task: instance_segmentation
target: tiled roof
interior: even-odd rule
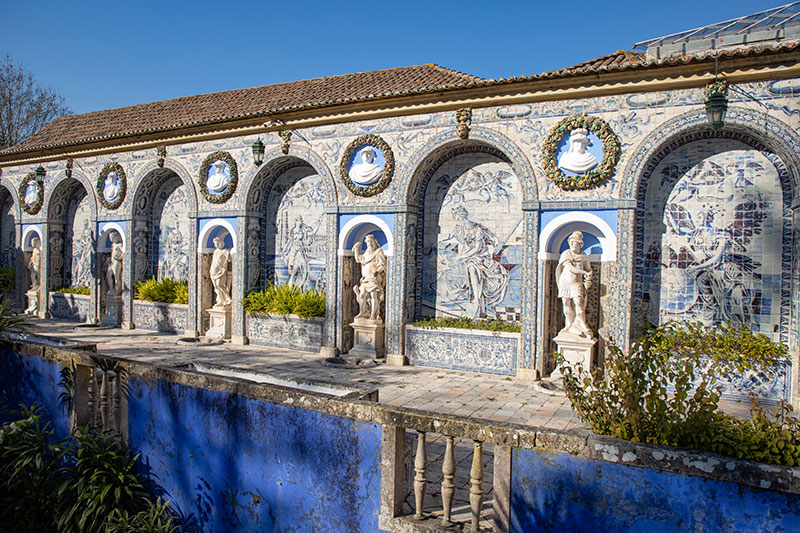
[[[512,91],[515,84],[642,70],[656,70],[662,68],[705,63],[716,58],[727,60],[766,57],[772,54],[795,52],[800,62],[800,40],[710,51],[690,55],[675,55],[660,59],[649,58],[638,52],[620,51],[569,67],[533,75],[489,80],[469,75],[432,64],[326,77],[180,98],[54,119],[34,136],[13,147],[0,151],[0,157],[101,141],[118,139],[250,118],[267,118],[276,113],[375,100],[386,97],[416,95],[470,88],[492,88],[504,92]]]
[[[267,117],[273,113],[377,99],[387,97],[424,93],[469,86],[486,80],[432,64],[325,77],[186,97],[82,114],[56,118],[29,139],[0,153],[11,154],[117,138],[254,117]]]

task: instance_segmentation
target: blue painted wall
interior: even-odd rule
[[[800,531],[800,496],[759,490],[736,484],[574,457],[565,452],[547,453],[517,448],[512,451],[511,512],[512,530],[518,532],[541,531],[631,531],[636,532],[731,531]]]
[[[63,438],[69,435],[69,418],[65,409],[61,408],[58,404],[60,373],[61,364],[38,357],[33,357],[20,354],[4,349],[0,353],[0,403],[15,409],[21,403],[31,407],[36,402],[42,407],[41,411],[44,418],[53,424],[56,438]],[[0,423],[8,421],[9,417],[0,413]]]
[[[131,379],[129,411],[130,447],[143,455],[146,463],[168,495],[201,531],[284,531],[347,532],[378,531],[377,522],[379,510],[381,429],[378,425],[214,391],[159,381]]]

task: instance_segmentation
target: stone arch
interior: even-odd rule
[[[357,242],[361,242],[366,235],[380,232],[383,237],[377,236],[376,238],[383,249],[386,256],[391,257],[394,252],[394,240],[393,231],[385,221],[374,215],[364,214],[355,217],[344,224],[339,235],[339,241],[337,253],[340,255],[347,255],[352,254],[351,248]]]
[[[265,186],[270,185],[269,181],[274,179],[280,174],[274,171],[285,165],[303,163],[311,168],[322,178],[326,205],[331,206],[336,205],[337,201],[336,187],[333,175],[325,162],[314,150],[304,146],[299,146],[295,143],[291,146],[288,154],[284,154],[279,146],[273,147],[264,154],[264,163],[260,166],[248,171],[240,185],[245,194],[245,210],[258,209],[263,201],[259,194]]]
[[[599,259],[604,262],[617,260],[617,242],[616,233],[606,221],[594,214],[583,211],[574,211],[562,214],[547,223],[541,230],[539,241],[539,260],[556,259],[560,251],[559,247],[571,232],[578,231],[587,232],[595,237],[601,250]]]
[[[798,343],[797,335],[789,326],[791,302],[797,299],[797,287],[792,288],[792,254],[797,255],[797,250],[792,251],[792,232],[797,230],[797,220],[792,221],[792,205],[797,206],[800,138],[780,120],[744,108],[732,107],[724,128],[718,131],[708,130],[704,111],[691,112],[677,117],[643,141],[626,169],[622,195],[636,201],[636,215],[628,250],[621,257],[622,275],[632,280],[631,303],[645,303],[649,321],[658,321],[665,304],[669,311],[680,312],[708,304],[703,320],[716,321],[722,315],[734,321],[740,318],[751,327],[763,328],[761,313],[769,307],[767,314],[778,318],[779,323],[769,324],[769,333],[795,347]],[[662,240],[674,233],[674,223],[667,224],[666,210],[675,189],[688,175],[682,170],[656,181],[654,174],[675,153],[706,143],[706,157],[695,156],[693,169],[714,164],[711,158],[724,154],[726,150],[747,149],[757,153],[775,167],[779,189],[767,202],[777,202],[772,238],[759,233],[760,244],[773,241],[780,257],[769,273],[754,270],[742,276],[778,280],[769,286],[730,279],[735,295],[712,287],[729,287],[707,273],[692,266],[705,254],[715,258],[693,244],[698,227],[694,218],[712,217],[708,228],[716,228],[731,211],[747,210],[746,220],[741,223],[742,232],[755,232],[758,227],[769,213],[758,207],[764,198],[754,185],[731,188],[739,206],[735,209],[707,208],[707,215],[701,210],[685,214],[695,231],[687,233],[680,252],[674,251],[675,243],[652,240],[653,235],[660,234]],[[677,307],[672,303],[673,283],[663,277],[667,274],[684,276],[694,298]],[[737,237],[729,247],[748,257],[753,237]],[[766,255],[757,255],[753,260],[760,268]],[[663,227],[656,232],[653,225],[656,218]],[[652,195],[662,190],[654,207]],[[720,260],[728,264],[727,256],[720,256]],[[667,289],[667,302],[661,301]],[[669,213],[680,207],[671,206]],[[713,197],[704,202],[711,205]],[[705,296],[705,286],[710,292]]]
[[[186,279],[189,275],[193,245],[191,214],[197,212],[197,197],[194,183],[186,169],[177,162],[166,160],[162,168],[153,161],[139,169],[134,180],[131,209],[132,222],[131,233],[132,245],[131,254],[133,283],[154,276],[159,279],[165,278]],[[172,223],[164,225],[165,217],[169,217]],[[174,205],[176,201],[184,205]]]
[[[71,177],[62,172],[45,195],[45,209],[44,213],[48,226],[47,236],[48,240],[48,281],[49,289],[55,289],[67,284],[94,287],[92,236],[95,232],[95,225],[97,218],[97,200],[92,186],[88,178],[82,172],[73,170]],[[88,207],[88,213],[81,212]],[[83,221],[76,220],[79,216]]]
[[[702,137],[711,138],[718,135],[727,134],[747,144],[757,143],[775,153],[787,166],[791,180],[793,204],[797,203],[796,199],[800,188],[800,137],[790,126],[775,118],[746,108],[733,106],[728,109],[725,124],[722,130],[715,132],[707,127],[707,114],[700,109],[677,116],[646,137],[638,146],[629,161],[624,172],[621,189],[621,198],[636,199],[642,187],[642,178],[650,175],[661,160],[678,146],[684,143],[683,138],[693,133]]]
[[[18,196],[18,191],[8,180],[4,178],[0,178],[0,186],[6,190],[10,196],[13,202],[13,214],[15,221],[20,221],[22,216],[21,205]]]
[[[245,181],[245,204],[248,215],[245,238],[246,256],[245,290],[266,286],[267,282],[282,283],[289,282],[321,291],[329,282],[325,274],[330,248],[335,246],[335,241],[331,241],[331,228],[325,210],[326,206],[335,205],[336,193],[332,176],[320,158],[312,150],[293,146],[287,156],[276,147],[268,152],[266,161],[256,173],[249,175]]]
[[[160,180],[165,179],[165,173],[170,171],[179,177],[187,189],[187,194],[190,212],[196,212],[198,204],[197,192],[195,180],[184,166],[178,162],[170,159],[165,159],[163,167],[154,162],[150,162],[144,165],[136,171],[131,189],[133,194],[131,196],[133,203],[132,214],[137,215],[137,203],[140,196],[145,193],[151,179]]]
[[[16,189],[6,179],[0,179],[0,266],[10,266],[16,268],[17,246],[18,233],[17,226],[21,220],[21,208]]]
[[[400,171],[399,188],[409,205],[414,205],[421,189],[424,189],[425,181],[448,159],[460,153],[467,153],[471,150],[495,154],[510,165],[521,185],[525,202],[538,200],[538,189],[533,168],[524,152],[508,137],[489,129],[478,127],[473,127],[467,140],[459,138],[454,128],[446,131],[434,137],[414,153]]]
[[[407,238],[406,251],[407,305],[415,306],[414,316],[442,315],[499,318],[516,322],[521,321],[523,305],[524,234],[528,225],[524,223],[523,202],[537,196],[533,171],[527,159],[511,141],[489,129],[474,128],[468,140],[459,139],[453,130],[433,138],[410,159],[401,178],[400,190],[404,191],[407,204],[417,208],[416,213],[409,214],[408,227],[415,227],[415,234]],[[476,256],[472,260],[446,266],[440,261],[460,257],[451,252],[470,250],[469,239],[486,243],[470,253],[485,255],[485,262]],[[496,212],[485,209],[490,203],[501,208]],[[481,236],[469,235],[479,231]]]

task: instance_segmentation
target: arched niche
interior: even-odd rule
[[[510,159],[503,151],[487,143],[470,140],[450,143],[440,147],[424,159],[409,188],[409,202],[418,207],[417,217],[409,216],[409,225],[415,228],[407,255],[407,291],[414,297],[407,300],[417,318],[437,316],[460,316],[479,319],[497,319],[519,323],[522,315],[524,232],[522,205],[523,184]]]
[[[38,238],[40,253],[43,245],[41,225],[37,224],[31,224],[23,227],[21,242],[23,272],[21,277],[17,277],[17,279],[22,279],[23,286],[23,290],[27,291],[32,288],[30,264],[32,253],[35,247],[33,242]],[[39,275],[41,275],[41,263],[39,266]]]
[[[792,222],[791,203],[793,195],[791,173],[780,157],[771,149],[753,136],[724,130],[719,132],[688,132],[654,157],[640,182],[637,200],[634,302],[644,309],[647,321],[658,324],[671,320],[696,320],[708,325],[724,322],[746,326],[777,341],[790,342],[790,318],[792,262]]]
[[[49,289],[54,290],[62,287],[93,286],[92,260],[93,228],[96,211],[94,197],[90,196],[83,181],[73,177],[63,179],[56,184],[50,198],[47,213],[49,240]]]
[[[221,239],[223,248],[230,252],[230,259],[227,265],[227,282],[232,292],[233,263],[239,260],[237,250],[236,223],[229,219],[215,218],[201,220],[198,235],[198,239],[196,247],[200,258],[199,273],[200,271],[199,302],[198,308],[201,319],[202,333],[208,332],[212,326],[209,312],[217,304],[214,286],[211,276],[211,270],[213,255],[216,249],[215,239]],[[229,326],[223,325],[223,331],[227,331],[224,336],[229,336]],[[241,295],[230,294],[232,300],[239,299]]]
[[[134,223],[132,232],[133,248],[134,282],[154,277],[159,280],[168,278],[178,280],[187,279],[189,274],[189,261],[194,260],[190,241],[191,229],[191,222],[188,216],[194,203],[192,198],[193,190],[175,170],[168,168],[153,168],[139,182],[134,195]]]
[[[361,278],[361,265],[354,260],[353,247],[358,243],[360,253],[364,253],[366,248],[365,240],[368,235],[373,236],[387,257],[387,261],[391,262],[393,253],[393,237],[391,227],[379,216],[368,214],[354,215],[341,225],[339,236],[338,254],[341,258],[340,281],[339,316],[341,316],[341,343],[339,347],[342,353],[346,353],[353,347],[354,337],[354,332],[350,325],[359,310],[354,291]],[[384,322],[386,321],[386,302],[389,295],[385,293],[382,314]],[[391,271],[389,266],[386,271]]]
[[[305,289],[325,290],[328,237],[328,228],[325,207],[328,193],[325,179],[309,162],[294,156],[286,156],[273,159],[262,168],[253,183],[248,195],[248,210],[259,212],[259,217],[249,217],[247,232],[247,263],[246,290],[265,287],[269,282],[279,285],[290,283]]]
[[[16,255],[17,253],[15,220],[16,208],[14,197],[8,189],[4,186],[0,186],[0,267],[16,267]]]
[[[558,294],[556,271],[562,253],[569,249],[568,239],[574,232],[581,232],[583,243],[582,251],[588,255],[592,270],[592,282],[587,291],[586,322],[598,340],[592,366],[599,365],[605,352],[605,347],[608,340],[608,306],[607,302],[608,288],[617,257],[616,210],[594,212],[577,211],[559,212],[543,212],[541,216],[542,226],[539,236],[538,258],[541,271],[539,292],[541,309],[538,333],[542,340],[544,351],[541,370],[544,376],[550,374],[554,368],[554,356],[558,349],[554,339],[563,328],[565,322],[562,302]]]

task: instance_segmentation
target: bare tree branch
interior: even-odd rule
[[[6,55],[0,62],[0,149],[16,145],[31,136],[54,118],[71,113],[62,96],[52,89],[40,86],[32,74],[24,69],[21,65],[14,62],[10,55]]]

